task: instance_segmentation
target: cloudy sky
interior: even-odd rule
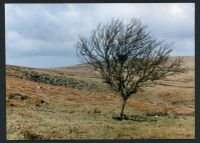
[[[6,26],[6,64],[34,67],[53,67],[68,66],[80,63],[76,55],[74,46],[77,41],[79,35],[89,35],[92,30],[101,22],[102,23],[108,22],[112,18],[120,18],[125,21],[129,21],[133,17],[141,18],[142,23],[148,25],[147,30],[151,32],[156,37],[161,40],[164,39],[168,42],[173,44],[174,52],[173,50],[172,55],[184,56],[194,56],[194,4],[184,3],[175,3],[171,4],[6,4],[5,8],[6,18],[5,22]]]

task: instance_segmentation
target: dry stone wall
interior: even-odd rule
[[[31,70],[31,68],[20,68],[13,66],[9,66],[11,67],[7,67],[6,72],[7,75],[9,76],[13,76],[21,78],[26,79],[37,82],[47,83],[48,84],[62,86],[70,88],[75,88],[80,90],[84,90],[101,91],[106,89],[101,87],[103,86],[102,85],[98,85],[97,83],[86,81],[76,79],[68,77],[61,75],[43,73],[39,73],[35,71]]]

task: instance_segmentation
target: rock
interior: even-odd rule
[[[74,88],[82,90],[82,89],[89,90],[97,90],[99,89],[97,85],[93,83],[89,83],[86,81],[79,80],[60,75],[55,75],[40,73],[33,71],[31,71],[31,69],[29,70],[25,70],[23,74],[23,78],[34,81],[38,82],[47,83],[53,85],[63,86],[65,87]],[[38,89],[41,89],[39,86]]]
[[[22,95],[18,93],[10,93],[9,97],[8,98],[8,99],[12,99],[25,100],[29,98],[30,98],[30,97],[23,95]]]
[[[171,118],[175,118],[176,114],[171,112],[168,112],[168,116]]]
[[[37,86],[37,89],[41,89],[42,87],[41,86]]]
[[[44,100],[40,100],[41,103],[45,103],[45,101]]]
[[[51,87],[47,87],[52,90],[54,88]]]
[[[44,139],[43,136],[32,131],[26,130],[27,131],[23,131],[22,133],[24,136],[25,140],[28,140],[26,139],[31,140],[39,140]]]

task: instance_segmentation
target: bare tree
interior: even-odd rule
[[[139,87],[143,86],[148,83],[156,80],[163,79],[176,73],[184,72],[184,70],[181,66],[183,60],[179,57],[174,60],[170,58],[170,53],[172,50],[169,45],[164,41],[158,41],[147,32],[146,31],[147,26],[143,25],[139,19],[133,18],[128,24],[124,24],[122,20],[116,19],[112,19],[110,23],[104,24],[99,24],[96,29],[92,31],[90,37],[80,37],[76,45],[78,56],[85,62],[93,66],[95,70],[97,70],[105,81],[114,90],[120,93],[122,99],[122,103],[121,110],[119,116],[120,120],[124,118],[124,108],[129,97],[134,94],[138,91]]]

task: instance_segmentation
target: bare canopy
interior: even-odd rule
[[[97,70],[105,81],[114,90],[120,93],[122,100],[122,107],[120,113],[120,119],[124,118],[123,117],[123,113],[126,102],[129,97],[137,92],[138,88],[150,82],[161,79],[165,78],[176,73],[184,72],[184,70],[181,66],[182,60],[181,58],[177,58],[173,60],[169,57],[172,50],[169,45],[164,41],[160,41],[154,38],[150,33],[146,32],[146,27],[148,26],[143,25],[139,19],[133,18],[129,23],[125,24],[122,20],[116,19],[112,19],[110,23],[104,24],[99,24],[96,29],[92,31],[90,37],[80,37],[78,42],[76,46],[78,55],[83,61],[93,66],[95,70]]]

